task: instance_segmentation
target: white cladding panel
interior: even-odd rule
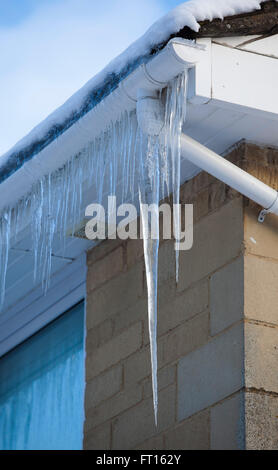
[[[255,112],[272,113],[273,117],[278,118],[278,60],[274,58],[261,55],[223,46],[216,44],[212,44],[212,100],[223,101],[223,105],[227,104],[249,108],[251,112]]]
[[[240,48],[249,51],[264,55],[273,57],[278,58],[278,34],[272,36],[259,39],[250,43],[240,46]]]

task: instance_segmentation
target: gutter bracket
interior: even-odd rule
[[[269,213],[276,213],[277,207],[275,206],[278,206],[278,194],[277,192],[277,196],[274,202],[269,209],[263,209],[260,213],[258,219],[258,220],[260,223],[264,223],[266,215]]]
[[[258,219],[258,220],[260,223],[264,223],[266,215],[270,212],[266,209],[263,209],[260,213]]]

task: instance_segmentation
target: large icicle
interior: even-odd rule
[[[167,90],[165,112],[165,126],[161,136],[148,136],[147,146],[144,146],[144,139],[141,133],[141,150],[140,195],[140,203],[143,232],[144,253],[146,272],[148,295],[149,334],[150,340],[152,372],[153,401],[154,405],[155,421],[157,426],[158,403],[157,362],[157,304],[158,270],[159,230],[159,206],[160,196],[164,197],[165,185],[169,196],[170,180],[170,172],[172,177],[173,206],[174,233],[176,240],[176,279],[178,283],[179,265],[179,247],[181,227],[181,216],[179,208],[180,198],[180,174],[181,152],[180,139],[186,112],[187,86],[187,72],[173,80]],[[161,195],[160,192],[160,182],[161,184]]]
[[[147,155],[141,155],[140,195],[140,205],[143,233],[144,253],[148,294],[148,306],[149,330],[151,357],[152,373],[153,401],[154,405],[155,421],[157,426],[158,400],[157,371],[157,300],[158,266],[159,234],[159,187],[160,177],[159,154],[159,142],[158,137],[153,137],[149,136],[147,146]],[[152,211],[148,210],[151,206]]]
[[[8,256],[10,243],[11,227],[11,211],[9,208],[4,214],[0,222],[0,255],[1,265],[0,280],[1,284],[0,297],[0,307],[2,307],[4,302],[5,293],[6,277],[8,261]]]

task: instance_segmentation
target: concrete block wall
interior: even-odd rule
[[[86,368],[86,380],[84,448],[101,450],[118,449],[124,450],[211,449],[278,448],[278,221],[270,215],[263,226],[257,223],[258,207],[249,203],[237,193],[205,173],[201,173],[181,188],[181,203],[194,203],[194,245],[192,250],[180,254],[180,283],[175,283],[175,257],[173,241],[162,241],[160,246],[158,308],[158,364],[159,404],[158,429],[154,425],[152,398],[150,357],[147,318],[147,294],[142,241],[107,240],[88,253]],[[243,143],[230,152],[228,158],[273,185],[277,184],[276,173],[277,151]]]

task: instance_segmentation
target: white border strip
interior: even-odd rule
[[[87,274],[86,257],[84,253],[80,258],[64,268],[50,280],[53,286],[49,291],[46,296],[42,295],[41,288],[37,288],[0,317],[0,357],[5,354],[36,333],[42,328],[79,302],[86,298],[86,278]]]

